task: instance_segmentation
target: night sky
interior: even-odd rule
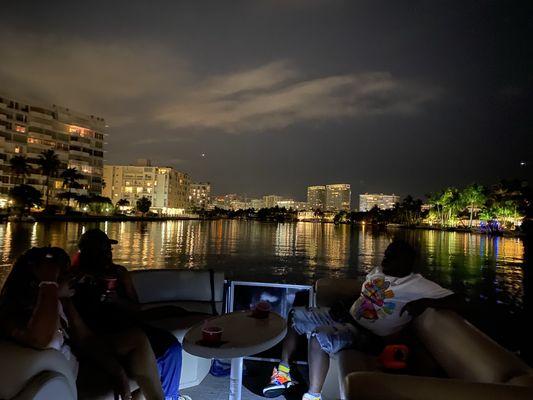
[[[533,10],[530,1],[333,1],[291,0],[265,1],[131,1],[49,2],[11,1],[2,3],[0,33],[0,92],[62,105],[105,117],[108,124],[107,163],[130,163],[139,158],[151,158],[155,164],[170,165],[189,173],[195,181],[211,181],[215,194],[235,192],[252,196],[274,193],[304,199],[307,185],[330,183],[351,183],[353,194],[378,191],[420,196],[448,185],[462,186],[472,182],[491,183],[503,178],[526,177],[531,171],[533,140]],[[520,168],[521,160],[530,164]]]

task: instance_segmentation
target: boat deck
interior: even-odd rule
[[[245,360],[244,365],[242,396],[242,400],[253,400],[266,399],[262,395],[262,389],[268,381],[273,368],[277,363],[258,361]],[[218,377],[208,374],[199,386],[181,390],[182,393],[190,396],[194,400],[227,400],[229,396],[229,386],[230,380],[229,376],[222,377]],[[284,395],[277,398],[281,400],[300,400],[307,387],[307,377],[308,371],[306,365],[299,365],[290,371],[294,380],[301,383],[289,389],[289,391]]]
[[[215,377],[210,374],[209,373],[199,386],[181,390],[182,394],[188,395],[194,400],[227,400],[229,395],[229,376],[225,377]],[[264,398],[253,393],[243,385],[242,392],[242,400],[264,400]]]

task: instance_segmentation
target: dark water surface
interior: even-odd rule
[[[531,287],[525,264],[524,244],[520,238],[504,238],[462,233],[419,230],[378,230],[366,227],[336,226],[332,224],[296,223],[280,224],[230,220],[216,221],[195,221],[79,223],[14,223],[0,224],[0,286],[5,279],[15,258],[29,247],[50,244],[63,247],[70,253],[75,252],[77,239],[86,228],[98,226],[120,242],[114,246],[115,261],[131,269],[148,268],[183,268],[198,269],[211,268],[224,271],[229,279],[297,283],[308,283],[321,276],[340,277],[360,277],[380,263],[385,249],[393,236],[402,237],[416,245],[419,253],[417,268],[425,276],[467,297],[473,309],[470,319],[497,340],[514,350],[522,348],[520,335],[527,300],[531,295],[526,291]]]

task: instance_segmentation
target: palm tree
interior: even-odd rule
[[[10,164],[12,173],[16,180],[22,176],[22,184],[24,184],[25,176],[30,175],[30,166],[26,157],[22,155],[13,156],[10,160]]]
[[[144,196],[137,200],[136,205],[137,210],[141,212],[144,218],[146,212],[148,212],[150,208],[152,203],[151,202],[148,198]]]
[[[87,195],[79,195],[75,196],[75,197],[77,204],[78,202],[78,207],[85,211],[88,210],[84,207],[89,205],[91,201],[91,197]]]
[[[60,161],[57,155],[54,150],[50,149],[42,152],[39,156],[38,163],[41,169],[41,173],[46,176],[45,187],[45,209],[47,209],[49,204],[50,182],[50,178],[56,175],[59,169],[60,165]]]
[[[442,209],[443,225],[446,221],[446,225],[450,225],[453,215],[454,217],[460,207],[459,202],[458,190],[453,187],[449,187],[444,190],[439,201]],[[445,216],[444,212],[447,212],[447,215]]]
[[[9,196],[13,201],[16,208],[18,208],[21,216],[26,212],[28,213],[32,207],[37,206],[41,204],[41,192],[32,186],[23,184],[22,185],[14,186],[9,192]]]
[[[84,176],[75,168],[67,168],[62,172],[60,176],[63,180],[63,188],[68,188],[68,202],[67,207],[70,207],[71,191],[73,189],[80,188],[81,186],[78,181],[80,179]]]
[[[126,207],[130,205],[130,203],[127,199],[123,198],[119,200],[118,200],[115,205],[116,209],[116,212],[120,212],[119,211],[122,207]]]
[[[438,217],[440,220],[441,227],[442,226],[444,225],[444,219],[443,198],[443,192],[435,192],[427,196],[428,200],[428,203],[436,209]]]
[[[130,202],[126,199],[123,198],[123,199],[118,200],[116,204],[118,207],[122,207],[129,206],[130,204]]]
[[[474,208],[478,208],[484,206],[487,198],[484,192],[484,187],[476,184],[472,184],[463,190],[460,195],[464,203],[469,209],[469,215],[470,213],[469,222],[469,228],[473,227],[472,226],[473,220]]]

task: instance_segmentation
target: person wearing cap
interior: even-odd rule
[[[132,327],[141,328],[148,338],[156,356],[162,385],[166,400],[190,400],[190,397],[179,393],[179,380],[181,372],[182,356],[182,346],[171,332],[156,328],[146,323],[143,314],[140,309],[138,296],[129,272],[126,268],[113,262],[112,247],[117,241],[109,238],[106,233],[98,229],[89,229],[81,236],[78,243],[79,251],[77,274],[79,283],[74,301],[82,316],[87,322],[91,328],[98,332],[109,333]]]
[[[72,280],[68,278],[67,271],[70,266],[70,259],[64,250],[53,247],[31,248],[17,259],[0,293],[0,334],[24,345],[39,349],[54,349],[61,353],[69,362],[74,374],[78,373],[78,356],[82,363],[89,360],[108,374],[113,380],[116,392],[122,399],[131,399],[132,395],[129,384],[129,374],[135,379],[146,399],[159,400],[164,399],[154,354],[145,336],[139,331],[118,332],[114,335],[104,336],[95,335],[86,325],[77,312],[71,301],[74,292]]]

